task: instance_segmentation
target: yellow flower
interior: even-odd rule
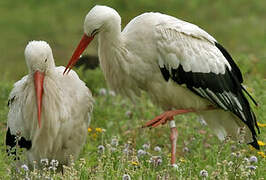
[[[102,128],[96,128],[96,130],[95,128],[96,132],[102,133],[103,129],[102,131]]]
[[[97,134],[95,133],[93,133],[92,136],[95,140],[97,138]]]
[[[261,152],[257,152],[261,157],[266,158],[266,156],[264,152],[260,151]]]
[[[91,132],[93,130],[90,128],[88,128],[88,132]]]
[[[181,161],[179,162],[185,162],[187,161],[183,158],[178,159]]]
[[[261,123],[257,122],[258,126],[261,127],[266,127],[266,124]]]
[[[258,141],[259,146],[265,146],[266,144],[263,142],[258,140],[257,143]]]
[[[138,164],[139,163],[135,161],[131,161],[131,164],[137,166]]]

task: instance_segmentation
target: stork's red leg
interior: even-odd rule
[[[167,111],[151,120],[146,123],[143,127],[156,127],[161,124],[165,124],[168,120],[173,120],[173,118],[175,115],[188,113],[190,112],[194,112],[194,110],[188,109],[179,109],[181,110],[177,110]]]
[[[176,162],[176,144],[178,135],[177,128],[176,128],[174,120],[172,120],[168,123],[170,123],[171,132],[170,136],[171,146],[171,163],[173,166]]]

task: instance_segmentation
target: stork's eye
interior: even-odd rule
[[[47,61],[47,57],[45,60],[45,64]]]
[[[99,31],[99,27],[98,29],[93,30],[91,34],[91,36],[95,36]]]

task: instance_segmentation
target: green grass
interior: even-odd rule
[[[203,179],[198,175],[202,169],[207,169],[210,179],[248,179],[247,175],[254,179],[261,179],[266,177],[266,159],[257,154],[257,151],[251,150],[248,146],[229,141],[225,143],[220,142],[207,127],[199,124],[194,115],[178,116],[176,119],[179,135],[177,146],[177,154],[179,167],[177,171],[169,167],[169,155],[170,149],[168,125],[149,130],[140,128],[144,123],[163,111],[153,105],[145,92],[135,105],[121,96],[99,95],[99,88],[106,88],[102,72],[98,70],[83,72],[79,70],[80,78],[85,81],[92,91],[96,101],[91,124],[92,132],[88,132],[87,142],[78,161],[65,171],[64,178],[68,180],[72,176],[78,179],[122,179],[123,174],[127,173],[134,179],[154,179],[158,178],[181,179]],[[227,1],[195,0],[191,1],[159,0],[155,1],[147,0],[126,1],[122,0],[114,1],[106,1],[100,0],[96,3],[109,5],[118,10],[122,17],[123,26],[138,14],[148,11],[158,11],[178,17],[199,25],[211,34],[225,46],[231,53],[244,74],[245,84],[251,93],[259,103],[260,107],[253,107],[259,122],[266,123],[266,92],[265,72],[266,64],[265,44],[266,15],[265,11],[266,1]],[[0,79],[0,135],[1,142],[0,155],[0,177],[4,179],[14,179],[14,163],[5,155],[4,139],[6,128],[6,122],[8,110],[7,99],[13,83],[27,73],[23,54],[25,46],[29,40],[38,39],[46,40],[51,46],[58,65],[65,65],[72,53],[82,34],[83,18],[96,1],[82,1],[69,0],[62,1],[56,0],[38,1],[30,0],[26,1],[14,0],[13,1],[0,1],[0,30],[1,38],[0,47],[1,51],[0,68],[2,72]],[[144,143],[150,143],[151,147],[148,151],[151,155],[161,155],[163,164],[154,167],[150,162],[150,154],[137,159],[137,152]],[[258,163],[253,164],[258,167],[252,172],[245,167],[249,164],[244,161],[245,157],[249,158],[252,154],[258,157]],[[62,175],[45,171],[39,172],[35,171],[35,175],[41,172],[43,176],[54,176],[54,179],[62,179]],[[266,138],[265,128],[261,128],[261,133],[258,139],[265,142]],[[130,153],[127,157],[123,152],[125,144],[129,144]],[[112,146],[110,141],[115,137],[120,141],[117,147]],[[105,151],[101,156],[98,152],[98,145],[105,145]],[[156,146],[161,146],[162,152],[156,152],[152,149]],[[96,132],[95,128],[102,128],[106,130],[104,133]],[[95,53],[95,49],[91,48],[86,52]],[[190,152],[183,152],[184,147],[188,148]],[[128,112],[132,112],[132,116],[126,116]],[[265,145],[261,151],[266,153]],[[234,154],[241,154],[237,159]],[[230,167],[230,161],[234,162]]]

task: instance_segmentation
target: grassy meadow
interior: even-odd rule
[[[7,103],[8,96],[14,82],[18,80],[27,73],[24,57],[24,48],[29,40],[44,40],[48,42],[53,50],[55,60],[57,65],[66,65],[75,47],[83,34],[83,21],[86,14],[95,4],[109,5],[117,10],[121,14],[123,26],[129,22],[132,18],[144,12],[151,11],[159,11],[188,21],[197,24],[216,38],[231,54],[242,71],[244,76],[244,84],[258,102],[260,107],[253,107],[259,123],[266,124],[266,55],[266,1],[193,0],[189,1],[179,0],[139,0],[131,1],[119,0],[115,1],[57,0],[36,1],[32,0],[23,1],[18,0],[0,2],[0,31],[1,37],[0,48],[1,56],[0,61],[1,65],[0,88],[0,152],[0,179],[22,179],[28,177],[32,179],[127,179],[126,174],[133,179],[266,179],[266,149],[263,145],[266,141],[266,127],[261,127],[261,133],[258,138],[261,142],[261,150],[257,151],[246,145],[233,142],[229,139],[225,142],[220,142],[204,124],[200,123],[194,114],[175,117],[179,135],[177,146],[177,168],[169,167],[170,158],[169,125],[161,126],[155,129],[142,129],[141,126],[147,121],[160,114],[162,110],[152,104],[147,94],[143,93],[141,98],[134,104],[127,99],[108,91],[102,73],[100,69],[84,71],[77,69],[81,79],[85,81],[88,87],[92,90],[95,100],[94,110],[91,125],[88,131],[88,138],[79,159],[70,166],[65,168],[65,174],[55,173],[46,166],[40,171],[29,172],[20,167],[15,167],[14,162],[6,156],[4,143],[6,128],[6,122],[8,110]],[[97,54],[96,43],[84,53]]]

